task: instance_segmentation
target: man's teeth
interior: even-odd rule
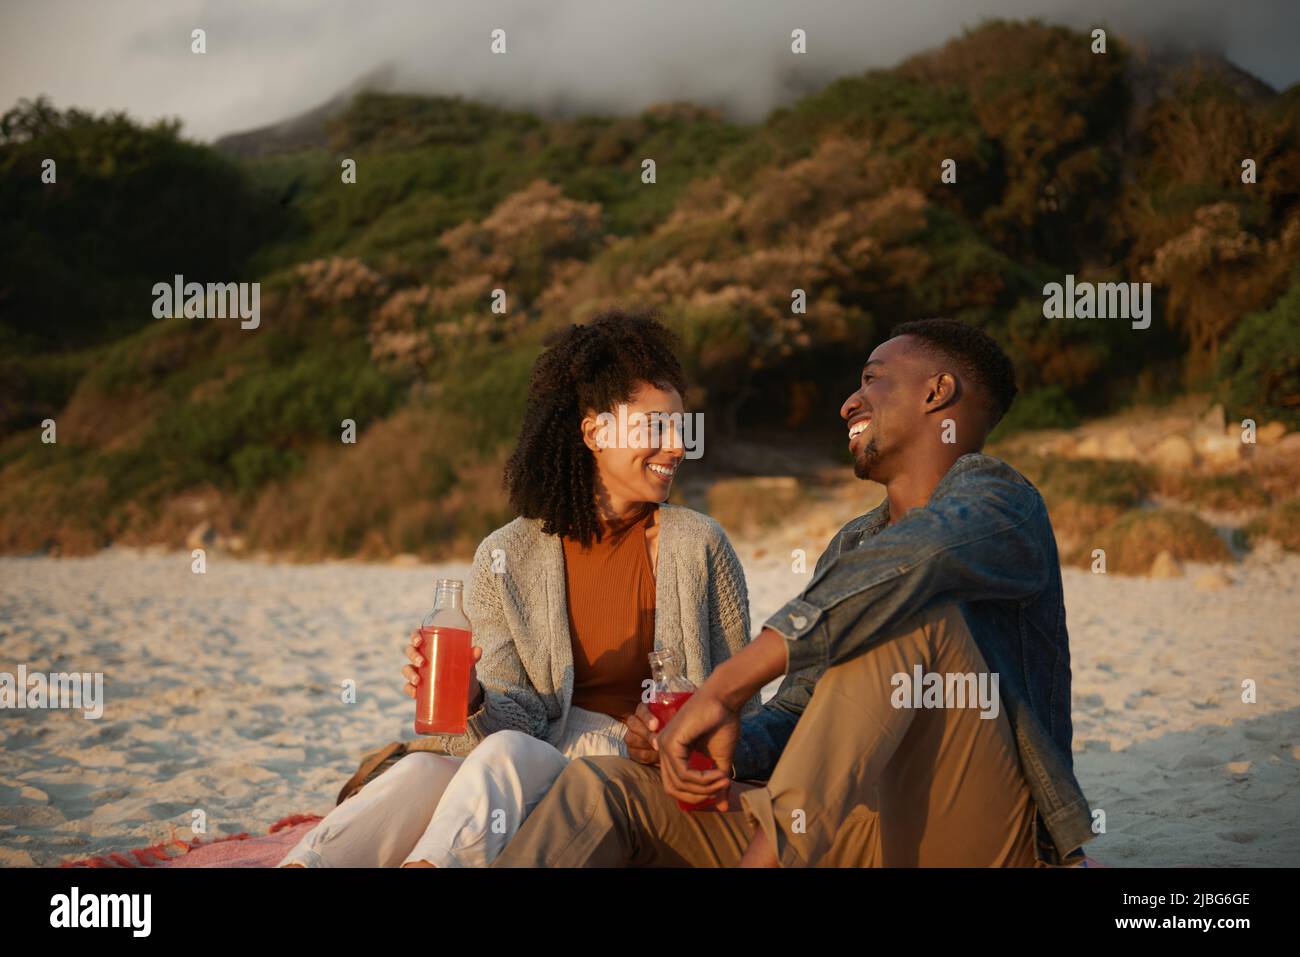
[[[870,418],[856,423],[849,428],[848,436],[850,440],[863,432],[870,423]]]
[[[648,463],[647,467],[652,471],[659,475],[669,478],[673,477],[675,470],[674,468]]]

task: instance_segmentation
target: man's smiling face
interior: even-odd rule
[[[856,477],[883,483],[894,473],[901,452],[918,440],[927,426],[925,408],[929,380],[937,371],[931,358],[907,335],[885,341],[872,352],[862,371],[860,388],[843,403],[840,413],[848,428],[849,447]]]

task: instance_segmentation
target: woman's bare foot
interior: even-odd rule
[[[419,867],[428,868],[434,868],[437,866],[427,861],[421,860],[409,862],[402,864],[403,868]]]
[[[306,866],[297,862],[284,865],[286,867],[292,867],[303,868]]]

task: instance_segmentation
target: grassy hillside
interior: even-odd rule
[[[362,94],[292,149],[258,151],[244,136],[237,156],[184,141],[177,129],[20,103],[0,124],[0,549],[86,551],[111,542],[179,541],[200,519],[255,546],[325,554],[461,551],[504,515],[498,468],[513,438],[529,366],[546,331],[615,304],[658,307],[683,335],[694,406],[710,413],[714,436],[742,433],[751,422],[814,433],[830,419],[855,375],[853,363],[898,321],[942,313],[982,324],[1016,358],[1024,394],[1003,430],[1067,424],[1136,401],[1162,401],[1187,388],[1218,390],[1232,414],[1300,423],[1300,92],[1274,94],[1215,61],[1149,62],[1116,47],[1096,57],[1081,33],[1035,24],[994,22],[890,70],[847,77],[750,127],[683,103],[630,116],[551,120],[451,98]],[[1116,320],[1044,320],[1041,287],[1069,272],[1081,280],[1153,282],[1156,318],[1144,332]],[[151,285],[179,273],[194,281],[260,280],[262,326],[243,331],[236,320],[153,319]],[[1241,158],[1256,159],[1259,183],[1240,183]],[[58,159],[58,183],[40,183],[44,157]],[[808,313],[791,315],[792,289],[806,290]],[[507,315],[490,311],[492,289],[507,290]],[[944,158],[957,161],[957,184],[939,182]],[[43,419],[57,422],[57,444],[39,441]],[[341,182],[343,159],[357,161],[357,183]],[[356,421],[357,444],[340,441],[344,419]],[[656,161],[657,182],[641,182],[643,159]]]

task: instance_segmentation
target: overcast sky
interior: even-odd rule
[[[384,66],[398,89],[450,93],[539,110],[626,112],[665,100],[684,99],[724,108],[737,119],[750,120],[837,76],[895,64],[913,52],[934,47],[990,16],[1035,17],[1080,28],[1101,24],[1159,45],[1218,52],[1280,90],[1300,80],[1300,0],[903,0],[425,0],[0,0],[0,110],[22,98],[47,94],[59,108],[125,109],[140,120],[179,115],[189,136],[204,139],[272,123],[321,103]],[[797,58],[789,52],[790,30],[806,29],[810,52]],[[497,26],[507,31],[508,55],[491,56],[488,35]],[[198,26],[207,31],[207,55],[191,54],[191,31]]]

